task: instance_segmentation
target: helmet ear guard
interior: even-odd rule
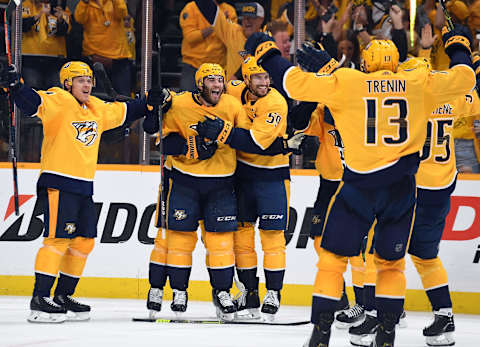
[[[204,79],[209,76],[219,76],[223,77],[224,85],[225,88],[226,80],[226,75],[224,70],[219,64],[209,63],[203,63],[198,69],[195,74],[195,81],[197,88],[198,89],[203,88],[204,83]]]
[[[86,76],[92,79],[93,86],[95,86],[95,81],[92,70],[89,65],[83,62],[79,61],[71,61],[66,63],[61,67],[59,75],[60,81],[63,87],[66,81],[71,87],[73,82],[73,78],[77,77]]]
[[[393,72],[397,71],[399,60],[399,53],[394,43],[390,40],[372,40],[364,49],[361,54],[361,59],[362,61],[361,66],[363,71],[368,73],[377,71],[382,70],[388,70]]]

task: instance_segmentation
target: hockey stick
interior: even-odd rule
[[[453,30],[454,26],[453,23],[451,16],[446,6],[446,0],[439,0],[439,2],[441,6],[447,23],[447,27],[449,30]]]
[[[17,157],[16,134],[16,120],[12,93],[8,90],[8,102],[9,124],[10,131],[9,136],[9,147],[10,155],[12,162],[13,183],[14,205],[15,211],[15,215],[18,216],[19,214],[19,204],[18,187],[17,164]],[[20,0],[16,0],[14,1],[10,0],[4,14],[5,47],[8,63],[7,70],[12,63],[12,60],[10,48],[10,43],[8,23],[9,13],[10,15],[19,3],[20,5]]]
[[[309,321],[301,321],[279,322],[253,321],[224,321],[220,320],[189,319],[172,319],[136,318],[132,318],[132,321],[137,322],[163,323],[171,323],[194,324],[204,324],[233,325],[260,325],[283,326],[296,326],[308,324],[311,322]]]
[[[165,236],[166,238],[166,230],[164,234],[165,222],[165,216],[166,210],[165,203],[164,180],[164,163],[162,134],[163,116],[162,107],[158,105],[158,115],[159,123],[158,138],[158,142],[160,157],[159,163],[160,167],[160,201],[159,205],[160,211],[160,227],[162,230],[162,237]],[[160,57],[161,49],[161,45],[160,36],[157,32],[156,36],[157,38],[157,49],[158,53],[157,58],[157,84],[160,90],[162,85],[161,80],[161,55]]]
[[[113,87],[111,82],[107,74],[103,64],[99,62],[94,62],[93,67],[94,75],[96,80],[101,82],[103,87],[104,87],[106,95],[108,99],[107,101],[116,101],[117,99],[118,94]]]

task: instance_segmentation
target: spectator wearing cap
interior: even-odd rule
[[[195,85],[195,73],[201,64],[208,62],[211,63],[216,63],[224,67],[226,62],[226,48],[224,44],[214,32],[213,26],[208,22],[202,14],[194,1],[190,1],[182,10],[179,17],[180,26],[182,30],[182,45],[181,49],[182,59],[182,74],[180,82],[180,90],[194,91]]]
[[[203,15],[214,28],[214,32],[217,36],[226,46],[226,69],[227,79],[233,79],[236,72],[240,69],[243,58],[239,53],[244,51],[244,45],[248,37],[254,33],[260,31],[264,19],[265,13],[264,8],[257,2],[245,3],[239,4],[239,11],[238,15],[241,19],[241,25],[229,21],[219,6],[212,0],[194,0]]]

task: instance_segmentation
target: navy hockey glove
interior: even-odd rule
[[[20,75],[17,71],[16,66],[12,64],[3,67],[0,78],[0,87],[2,88],[9,89],[14,91],[20,88],[23,84],[23,82]]]
[[[185,147],[184,152],[187,158],[192,159],[196,159],[203,160],[211,158],[215,153],[218,147],[217,143],[213,142],[206,143],[203,137],[199,136],[188,136]]]
[[[157,106],[161,106],[162,110],[164,113],[168,111],[170,107],[172,102],[172,98],[171,94],[169,90],[165,88],[161,89],[158,87],[153,87],[148,91],[147,100],[146,99],[147,104],[147,108],[150,112]]]
[[[233,128],[233,124],[230,122],[217,117],[213,118],[213,119],[208,116],[205,116],[205,121],[197,123],[196,128],[197,133],[202,137],[215,141],[222,143],[229,143],[230,140],[229,136]]]
[[[465,50],[469,54],[471,54],[471,49],[473,41],[471,32],[468,28],[464,26],[459,24],[455,24],[453,29],[449,31],[446,26],[443,27],[442,32],[442,40],[444,44],[445,51],[451,59],[453,53],[457,50]]]
[[[266,59],[271,56],[280,55],[281,53],[272,37],[264,33],[260,32],[256,32],[251,35],[247,40],[244,47],[248,54],[254,56],[256,59],[259,66],[265,58]]]
[[[309,42],[303,43],[301,49],[296,50],[296,58],[298,63],[302,69],[309,72],[313,72],[323,74],[328,74],[333,72],[338,66],[338,62],[329,55],[323,48],[322,44],[313,44]]]

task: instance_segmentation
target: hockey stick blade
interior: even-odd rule
[[[192,319],[171,319],[139,318],[132,318],[132,321],[137,322],[163,323],[169,323],[192,324],[204,324],[233,325],[261,325],[284,326],[295,326],[309,324],[311,321],[296,321],[282,322],[250,321],[230,321],[214,320]]]

